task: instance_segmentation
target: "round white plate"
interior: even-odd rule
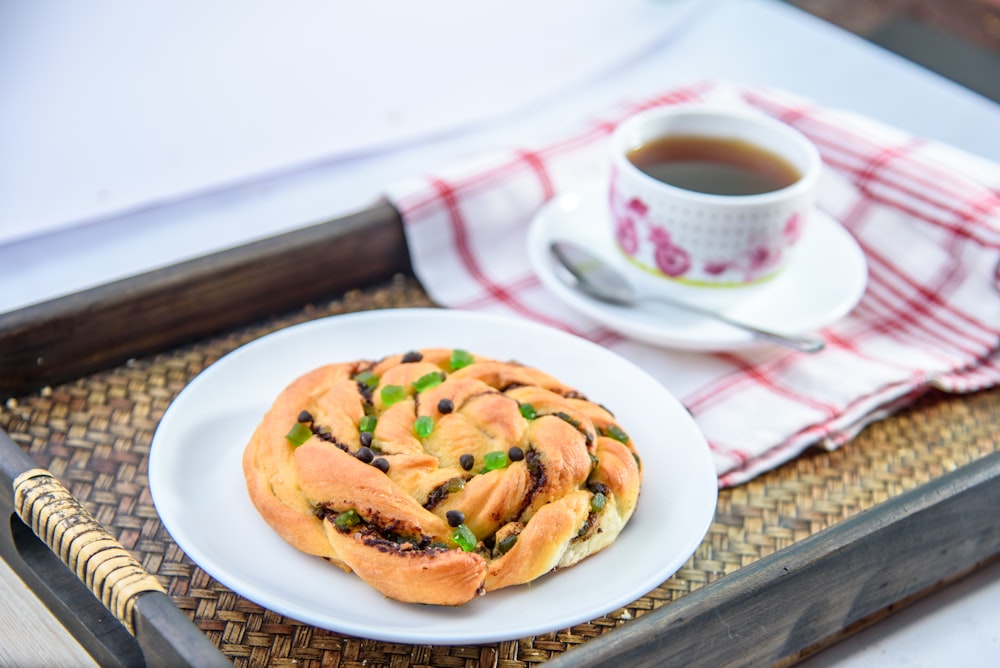
[[[703,351],[739,349],[761,344],[746,332],[660,303],[646,302],[633,307],[622,307],[599,302],[564,284],[556,274],[557,266],[549,251],[549,243],[558,239],[578,242],[622,271],[628,271],[626,258],[616,249],[608,219],[606,196],[600,186],[563,194],[550,202],[535,216],[528,234],[528,250],[531,263],[543,284],[560,299],[579,312],[628,337],[658,346]],[[787,334],[801,334],[829,325],[850,312],[861,298],[867,285],[868,271],[864,254],[854,238],[841,224],[819,210],[813,210],[795,255],[781,274],[759,288],[746,301],[720,310],[734,319]]]
[[[155,507],[174,540],[203,569],[226,586],[261,605],[298,620],[338,632],[392,642],[439,644],[483,643],[519,638],[564,628],[600,617],[649,593],[682,566],[704,538],[715,511],[718,482],[705,439],[681,404],[647,373],[604,348],[565,333],[528,322],[475,313],[436,309],[395,309],[338,316],[291,327],[256,340],[227,355],[196,377],[168,408],[154,435],[149,462],[149,483]],[[529,585],[492,592],[461,607],[449,608],[401,603],[385,598],[354,575],[289,547],[259,516],[246,493],[240,457],[253,430],[278,393],[297,376],[324,363],[382,356],[421,347],[453,347],[500,359],[512,359],[543,369],[597,401],[609,406],[634,439],[643,461],[644,480],[636,513],[614,545],[570,568],[549,574]]]

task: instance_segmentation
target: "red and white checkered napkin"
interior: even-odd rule
[[[905,405],[931,386],[954,392],[970,392],[1000,383],[1000,166],[930,141],[922,140],[855,115],[824,108],[781,92],[707,81],[614,110],[601,120],[583,123],[575,132],[544,145],[520,148],[440,170],[391,188],[388,194],[403,215],[415,271],[430,296],[442,306],[517,315],[574,332],[619,352],[656,376],[689,409],[710,443],[721,486],[735,485],[792,458],[814,444],[832,448],[844,443],[871,421]],[[743,352],[696,353],[658,348],[627,340],[568,309],[543,287],[528,262],[525,238],[531,219],[549,198],[606,172],[609,135],[617,123],[643,108],[695,101],[752,106],[797,127],[819,147],[826,166],[817,205],[851,230],[866,254],[870,273],[868,290],[854,312],[820,332],[828,347],[816,356],[770,347]]]

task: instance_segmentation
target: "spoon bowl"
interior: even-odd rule
[[[821,351],[825,346],[823,339],[782,334],[733,319],[723,313],[656,294],[642,295],[629,280],[612,266],[583,247],[568,241],[552,241],[549,247],[551,253],[565,271],[555,273],[565,284],[598,301],[625,307],[635,306],[643,301],[656,301],[678,309],[720,322],[750,334],[757,339],[774,343],[802,352],[815,353]]]

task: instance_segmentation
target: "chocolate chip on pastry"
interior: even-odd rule
[[[613,543],[636,508],[641,479],[640,460],[629,437],[610,412],[544,372],[513,362],[502,362],[451,349],[425,349],[373,360],[326,365],[301,376],[281,392],[254,432],[242,458],[249,495],[262,517],[284,540],[305,553],[317,555],[358,576],[385,596],[406,602],[457,606],[486,592],[531,581],[557,568],[570,566]]]

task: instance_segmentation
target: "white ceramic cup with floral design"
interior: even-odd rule
[[[649,287],[677,297],[712,305],[724,305],[758,291],[787,264],[808,220],[822,163],[818,151],[806,137],[787,124],[750,109],[724,108],[693,104],[658,108],[637,114],[620,124],[613,135],[609,206],[615,241],[639,280]],[[763,150],[794,169],[791,183],[766,192],[751,194],[719,194],[694,190],[661,181],[634,164],[638,150],[667,137],[733,142]]]

